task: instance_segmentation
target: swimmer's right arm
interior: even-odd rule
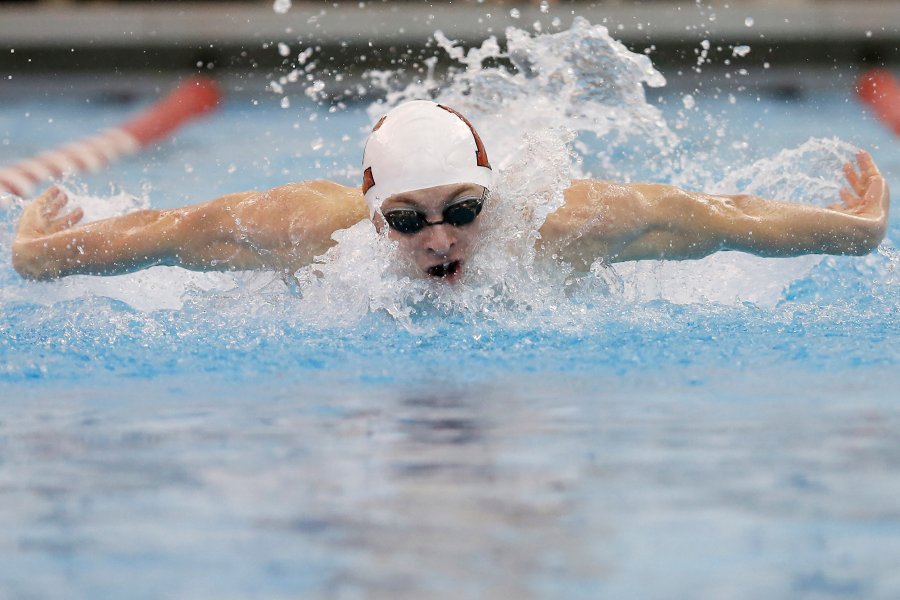
[[[242,270],[255,269],[296,270],[332,245],[331,235],[336,228],[353,225],[335,217],[336,211],[331,207],[341,193],[353,196],[353,190],[327,182],[307,182],[273,189],[267,192],[248,192],[228,195],[206,203],[168,210],[143,210],[78,226],[83,214],[80,209],[62,214],[68,199],[64,191],[54,186],[26,207],[20,219],[12,249],[13,267],[26,279],[45,280],[76,274],[117,275],[156,265],[178,266],[194,270]]]
[[[167,210],[141,210],[128,214],[80,225],[83,214],[80,207],[63,214],[68,198],[66,193],[54,185],[27,206],[21,215],[12,249],[12,260],[15,270],[26,279],[45,280],[76,274],[117,275],[156,265],[181,265],[193,268],[215,265],[219,260],[222,267],[238,268],[255,266],[253,257],[230,244],[224,232],[223,207],[240,201],[243,195],[228,196],[204,205]]]

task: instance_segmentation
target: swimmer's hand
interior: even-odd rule
[[[14,267],[23,277],[31,279],[45,279],[50,274],[42,263],[45,248],[42,241],[46,237],[73,227],[83,218],[82,208],[76,208],[68,212],[62,212],[68,202],[68,195],[57,186],[53,186],[26,206],[20,218],[12,248],[12,262]]]
[[[68,213],[59,214],[69,201],[67,193],[57,186],[52,186],[27,206],[21,216],[17,231],[17,238],[29,238],[57,232],[70,227],[79,222],[83,217],[83,210],[77,207]]]
[[[841,189],[840,194],[842,202],[828,206],[829,209],[859,218],[866,225],[869,240],[867,246],[876,247],[884,237],[887,226],[890,202],[888,185],[869,154],[861,150],[857,155],[858,171],[850,161],[844,165],[844,174],[849,185]]]

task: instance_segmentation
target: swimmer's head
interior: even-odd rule
[[[389,237],[398,242],[424,274],[432,277],[454,280],[461,272],[480,230],[481,220],[477,218],[492,182],[492,171],[481,139],[470,122],[452,108],[429,101],[411,101],[394,108],[378,122],[367,140],[363,162],[363,190],[370,215],[380,231],[387,227]]]
[[[363,192],[372,217],[387,199],[396,194],[445,185],[468,183],[491,188],[492,172],[483,143],[471,123],[454,109],[431,101],[415,100],[397,106],[381,118],[375,126],[366,143],[363,160]]]

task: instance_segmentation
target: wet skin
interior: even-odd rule
[[[199,271],[264,269],[291,273],[309,264],[335,244],[332,235],[369,217],[360,189],[325,181],[306,181],[264,191],[231,194],[206,203],[168,210],[145,210],[82,225],[80,208],[66,214],[67,193],[54,186],[23,208],[12,249],[13,267],[24,278],[43,280],[74,274],[114,275],[156,265],[178,266]],[[890,201],[887,184],[869,154],[860,151],[856,167],[848,162],[843,171],[848,185],[841,191],[840,202],[826,207],[740,195],[721,195],[687,191],[663,184],[625,184],[594,180],[577,180],[565,191],[565,203],[541,225],[537,250],[585,270],[593,261],[672,260],[697,259],[725,249],[772,257],[787,257],[808,254],[864,255],[878,247],[886,232]],[[474,223],[459,227],[443,224],[425,228],[414,234],[387,231],[423,275],[454,281],[463,272],[491,206],[490,200]],[[469,183],[413,191],[388,198],[381,209],[410,208],[424,212],[428,221],[441,221],[444,208],[466,195],[481,195],[483,188]],[[376,214],[374,225],[384,232],[385,222]]]
[[[408,234],[398,232],[388,226],[381,215],[377,213],[372,220],[380,233],[387,231],[388,238],[398,243],[402,251],[410,257],[418,269],[427,276],[439,278],[449,282],[454,281],[462,274],[472,247],[481,234],[483,219],[478,217],[471,223],[461,226],[442,224],[428,226],[417,232]],[[381,213],[399,209],[411,209],[424,214],[427,221],[434,223],[441,220],[445,209],[463,198],[472,196],[481,197],[485,191],[483,187],[471,184],[452,184],[408,192],[392,196],[381,205]]]

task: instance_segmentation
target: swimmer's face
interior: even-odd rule
[[[467,262],[471,250],[481,231],[482,217],[477,217],[469,223],[460,225],[445,223],[423,227],[413,233],[405,233],[388,225],[381,214],[376,214],[373,221],[380,232],[387,226],[388,238],[399,243],[401,249],[411,257],[417,267],[425,276],[452,281],[459,277]],[[419,213],[427,221],[433,223],[466,216],[466,209],[475,204],[472,199],[482,199],[486,188],[473,184],[451,184],[402,193],[390,197],[382,205],[382,213],[396,219],[401,216],[406,222],[417,221],[418,217],[410,212]]]

